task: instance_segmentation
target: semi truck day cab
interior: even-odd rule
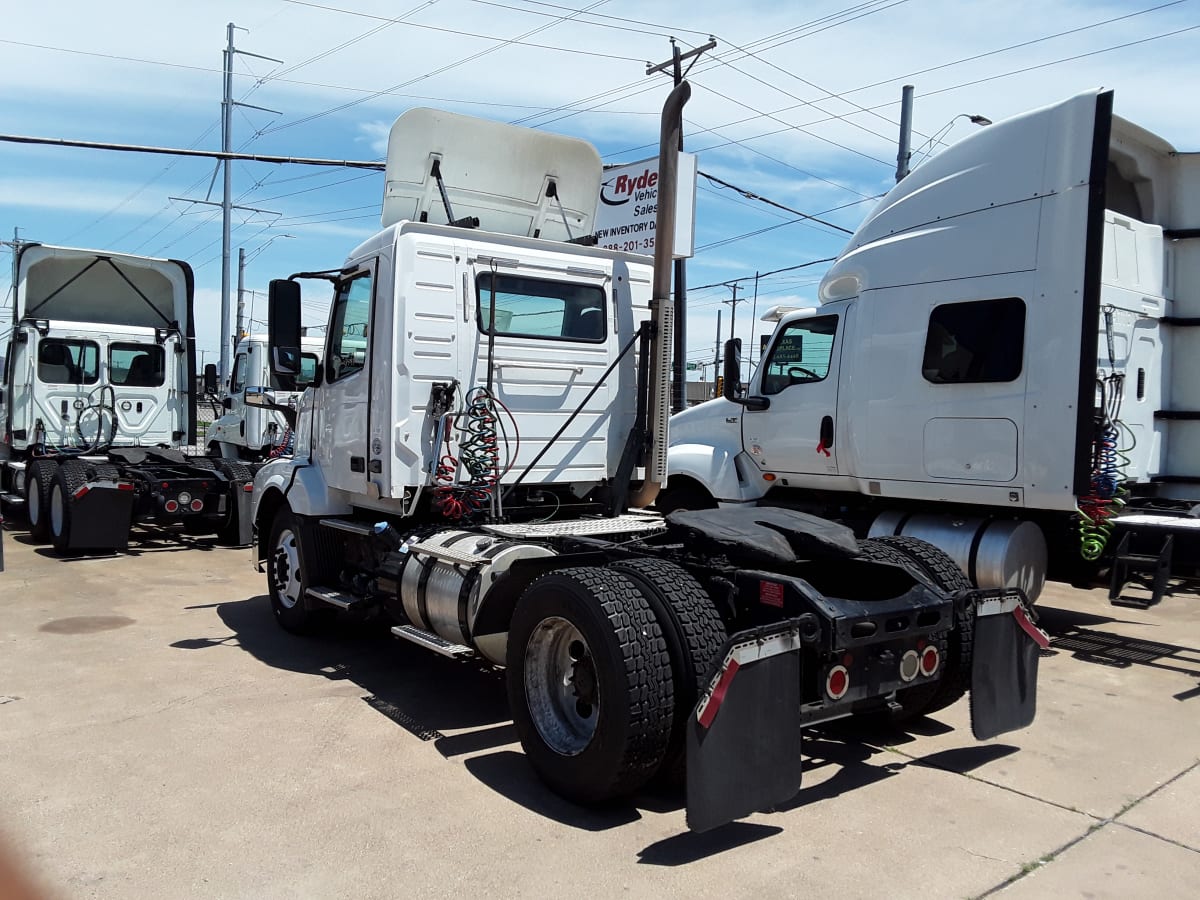
[[[214,532],[227,544],[249,543],[250,472],[238,464],[183,453],[196,437],[195,351],[192,272],[186,262],[26,243],[15,251],[13,318],[0,392],[0,498],[11,508],[24,508],[34,540],[51,540],[59,554],[126,548],[133,522],[181,523],[192,532]]]
[[[647,510],[666,479],[671,241],[680,116],[690,88],[684,81],[663,108],[656,261],[589,245],[602,168],[596,149],[582,141],[424,109],[409,110],[390,132],[382,229],[338,267],[271,282],[269,336],[273,372],[291,378],[300,372],[300,281],[313,278],[331,281],[334,295],[321,367],[299,404],[294,457],[265,463],[255,478],[253,500],[257,558],[278,624],[292,632],[319,632],[334,614],[383,618],[396,636],[448,657],[474,657],[505,670],[515,727],[531,765],[554,791],[593,804],[631,793],[654,777],[686,775],[688,826],[699,831],[780,804],[800,788],[801,728],[862,711],[919,715],[973,692],[973,727],[980,738],[1025,726],[1034,715],[1038,642],[1020,590],[974,591],[943,552],[909,537],[859,541],[843,526],[786,509],[679,512],[665,519]],[[266,390],[247,393],[247,402],[280,405]]]
[[[1200,559],[1200,506],[1200,204],[1200,154],[1180,154],[1156,136],[1112,114],[1112,92],[1097,90],[983,128],[934,157],[899,182],[860,226],[819,284],[819,307],[784,311],[745,390],[741,390],[737,347],[726,352],[725,396],[684,411],[672,420],[665,510],[740,504],[778,504],[840,519],[865,537],[911,535],[944,549],[978,587],[1017,586],[1035,600],[1046,576],[1075,580],[1103,561],[1112,566],[1114,599],[1130,569],[1149,569],[1156,576],[1152,603],[1160,598],[1174,550],[1176,570],[1187,571]]]
[[[245,403],[246,392],[259,393],[265,389],[271,389],[275,403],[289,407],[297,406],[302,392],[313,380],[321,360],[323,340],[312,337],[301,337],[300,371],[286,388],[282,379],[271,372],[267,335],[248,335],[236,344],[230,377],[220,400],[215,398],[218,389],[215,366],[206,375],[206,392],[219,406],[221,413],[208,427],[204,442],[210,456],[240,461],[254,470],[261,461],[291,453],[295,435],[284,413]]]

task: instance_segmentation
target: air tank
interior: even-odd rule
[[[897,509],[880,514],[871,525],[869,536],[902,535],[921,539],[935,545],[950,555],[976,586],[983,589],[1014,587],[1023,590],[1031,602],[1036,601],[1044,585],[1047,566],[1047,550],[1045,538],[1039,526],[1032,522],[1009,519],[989,519],[981,517],[960,517],[941,514],[910,514]]]

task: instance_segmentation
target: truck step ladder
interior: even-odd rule
[[[489,561],[487,558],[455,550],[453,547],[444,547],[421,542],[409,545],[408,552],[420,555],[425,555],[444,562],[466,566],[479,566]]]
[[[450,658],[467,658],[475,655],[475,651],[470,647],[448,641],[437,635],[409,625],[391,627],[391,632],[396,636]]]
[[[12,493],[4,493],[0,495],[0,502],[14,506],[12,507],[24,506],[25,502],[25,497]]]
[[[321,601],[344,611],[349,611],[361,609],[367,606],[368,602],[365,598],[346,592],[330,588],[320,587],[310,587],[307,591],[307,596]]]
[[[1162,546],[1157,554],[1131,552],[1130,545],[1137,536],[1136,531],[1125,531],[1120,540],[1112,562],[1109,600],[1112,605],[1134,607],[1144,609],[1158,604],[1165,593],[1170,573],[1174,541],[1174,536],[1169,534],[1164,537]],[[1122,591],[1129,581],[1131,572],[1153,572],[1153,584],[1150,598],[1122,596]]]

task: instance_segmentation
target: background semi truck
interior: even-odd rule
[[[748,503],[781,504],[839,518],[864,536],[905,535],[922,538],[946,550],[978,586],[1016,585],[1035,598],[1047,574],[1072,581],[1103,562],[1113,565],[1115,595],[1130,569],[1147,568],[1156,574],[1156,602],[1172,558],[1181,572],[1196,564],[1200,470],[1200,155],[1178,153],[1163,140],[1112,114],[1112,92],[1097,90],[987,127],[941,152],[898,183],[861,225],[819,285],[820,307],[784,312],[745,390],[739,391],[736,352],[727,353],[726,396],[683,412],[672,420],[669,487],[659,502],[664,510]]]
[[[217,384],[206,384],[211,401],[217,405],[221,413],[208,427],[203,441],[210,455],[247,464],[253,471],[256,463],[290,453],[294,440],[294,433],[284,413],[246,404],[245,391],[272,390],[276,403],[286,406],[298,406],[300,394],[314,379],[320,362],[323,342],[320,338],[301,337],[300,373],[291,379],[273,374],[270,367],[267,336],[263,333],[244,337],[236,346],[231,374],[220,398],[215,398]],[[211,375],[206,372],[206,378],[216,379],[214,366]]]
[[[25,508],[34,539],[51,541],[59,552],[126,548],[132,522],[183,523],[192,531],[215,531],[226,543],[248,543],[250,471],[237,463],[187,455],[181,449],[195,442],[196,407],[192,272],[184,262],[26,243],[15,253],[13,321],[0,388],[0,494],[8,506]]]
[[[576,140],[419,108],[403,114],[390,133],[382,230],[353,251],[340,269],[311,274],[334,285],[324,362],[300,402],[294,458],[267,462],[256,475],[253,512],[271,606],[281,626],[293,632],[320,632],[335,613],[387,619],[395,636],[449,657],[473,657],[505,669],[514,722],[530,763],[551,788],[579,802],[597,802],[630,793],[654,777],[686,774],[689,826],[700,830],[778,804],[799,789],[801,727],[865,711],[914,715],[950,704],[971,687],[974,728],[981,738],[1023,726],[1033,718],[1038,636],[1020,591],[975,592],[940,550],[910,538],[860,542],[843,526],[787,510],[708,511],[663,518],[646,510],[665,480],[670,346],[670,240],[660,240],[653,267],[635,255],[600,249],[588,238],[603,171],[595,148]],[[269,345],[275,373],[298,373],[301,275],[271,284]],[[690,88],[683,83],[664,108],[657,234],[671,236],[681,109]],[[247,402],[274,402],[271,391],[247,392]]]

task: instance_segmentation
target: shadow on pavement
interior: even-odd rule
[[[1178,673],[1200,679],[1200,649],[1118,634],[1101,628],[1108,624],[1128,624],[1147,626],[1151,623],[1051,608],[1039,609],[1039,624],[1051,637],[1051,649],[1071,653],[1073,658],[1085,662],[1115,668],[1127,668],[1137,665]],[[1174,695],[1176,699],[1182,700],[1200,696],[1200,687]]]
[[[639,864],[674,867],[688,864],[781,833],[783,827],[741,822],[733,822],[708,832],[702,833],[685,832],[651,844],[639,852]]]

